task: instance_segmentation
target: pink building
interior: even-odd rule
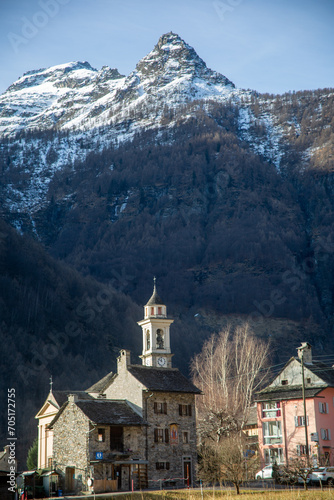
[[[303,343],[298,349],[298,358],[292,357],[281,371],[270,384],[257,395],[257,405],[259,436],[259,451],[262,464],[265,465],[276,462],[277,464],[288,463],[289,459],[306,455],[306,432],[307,434],[309,455],[314,463],[321,465],[334,465],[334,369],[325,365],[321,362],[312,359],[312,349],[308,343]],[[306,411],[306,426],[305,428],[304,406],[302,394],[302,365],[304,366],[305,405]]]

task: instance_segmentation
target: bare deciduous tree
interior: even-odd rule
[[[231,483],[235,486],[237,495],[240,493],[240,485],[254,476],[259,466],[258,457],[254,454],[250,454],[246,453],[247,445],[246,437],[240,432],[232,436],[224,438],[221,442],[217,443],[212,442],[208,445],[202,445],[199,450],[200,461],[199,462],[199,477],[206,483],[220,483],[227,482]]]
[[[193,360],[191,366],[194,384],[203,391],[203,397],[197,398],[198,426],[200,441],[209,439],[218,442],[225,436],[242,430],[247,422],[254,392],[260,387],[267,375],[267,364],[269,344],[255,337],[246,323],[236,328],[232,335],[230,328],[223,331],[218,335],[214,335],[204,344],[201,352]]]
[[[310,474],[318,467],[314,462],[310,463],[310,461],[306,455],[300,455],[302,456],[295,455],[294,457],[289,459],[288,463],[282,467],[281,482],[287,482],[291,484],[296,483],[303,483],[305,491],[308,489],[308,482]]]

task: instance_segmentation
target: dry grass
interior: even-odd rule
[[[147,492],[135,493],[131,495],[127,494],[115,496],[111,494],[104,497],[99,497],[99,500],[109,500],[114,498],[116,500],[220,500],[228,500],[232,498],[243,500],[330,500],[334,500],[334,491],[329,489],[324,490],[316,489],[306,491],[299,489],[283,490],[248,491],[242,490],[240,495],[236,495],[235,490],[212,491],[214,490],[204,490],[202,495],[201,491],[188,490],[152,492],[152,493]]]

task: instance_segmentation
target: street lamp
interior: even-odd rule
[[[310,467],[309,452],[308,440],[307,423],[306,406],[305,393],[305,388],[304,367],[304,351],[310,347],[308,343],[303,343],[298,349],[298,356],[299,356],[301,360],[302,376],[302,396],[303,400],[304,422],[305,434],[306,450],[307,466]]]

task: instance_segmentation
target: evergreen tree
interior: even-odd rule
[[[29,447],[27,458],[27,464],[28,470],[32,470],[37,469],[37,465],[38,447],[38,439],[37,436],[30,448]]]

